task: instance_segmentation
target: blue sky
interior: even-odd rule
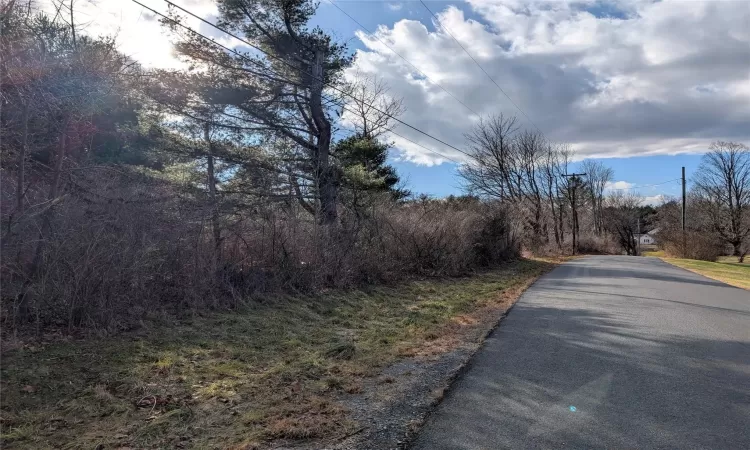
[[[646,197],[654,197],[658,195],[669,197],[676,197],[680,195],[680,182],[674,182],[662,183],[679,178],[681,174],[681,167],[686,167],[686,175],[689,187],[691,183],[691,177],[700,164],[701,155],[691,154],[673,155],[661,155],[641,157],[613,158],[600,159],[615,171],[614,181],[624,181],[634,185],[630,190]],[[453,163],[445,163],[438,166],[427,166],[406,162],[392,161],[393,165],[415,193],[423,193],[436,197],[441,197],[462,192],[461,181],[457,174],[457,165]],[[661,184],[658,186],[637,187],[638,186]],[[570,169],[575,170],[576,165],[574,163]]]

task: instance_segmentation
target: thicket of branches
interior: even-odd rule
[[[521,129],[515,116],[496,115],[482,120],[467,135],[469,161],[459,170],[468,192],[483,198],[492,199],[512,206],[523,224],[525,245],[533,251],[562,252],[610,252],[614,250],[613,242],[604,222],[605,188],[612,180],[613,171],[599,162],[587,160],[578,166],[586,175],[569,172],[574,155],[568,146],[550,142],[539,132]]]
[[[163,20],[178,42],[177,49],[190,68],[182,71],[148,71],[118,52],[113,39],[86,37],[75,28],[75,14],[60,3],[61,12],[53,17],[36,12],[26,1],[5,1],[0,6],[2,102],[2,320],[5,331],[30,327],[126,327],[150,314],[206,308],[236,307],[258,293],[280,290],[310,292],[321,288],[396,280],[411,275],[457,275],[514,257],[519,251],[517,226],[503,204],[469,198],[442,200],[409,200],[394,169],[385,163],[390,144],[382,138],[404,108],[381,81],[365,77],[344,77],[351,60],[344,49],[321,30],[306,27],[315,7],[313,1],[229,0],[220,2],[220,24],[269,52],[270,57],[231,53],[179,26],[179,16]],[[355,131],[348,137],[340,129],[342,115]]]
[[[750,149],[742,143],[717,141],[711,145],[710,150],[703,158],[693,180],[693,186],[687,197],[685,231],[682,230],[681,207],[677,202],[669,202],[660,209],[660,225],[665,231],[663,240],[666,249],[673,255],[697,259],[714,260],[719,256],[728,253],[738,258],[741,263],[750,251]]]
[[[730,253],[742,261],[750,249],[750,149],[741,143],[717,141],[711,145],[692,181],[693,186],[687,198],[687,216],[686,231],[682,231],[681,206],[674,198],[655,208],[646,204],[643,196],[633,189],[611,189],[614,171],[599,161],[585,160],[575,165],[575,173],[571,171],[574,155],[567,146],[549,142],[541,133],[522,129],[515,116],[496,115],[482,120],[467,135],[469,161],[459,169],[467,191],[481,198],[493,199],[511,207],[523,226],[522,238],[526,247],[534,251],[640,254],[639,235],[658,228],[657,241],[672,255],[700,259],[714,260],[720,255]]]

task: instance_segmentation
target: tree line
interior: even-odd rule
[[[568,145],[550,142],[541,132],[521,129],[516,117],[500,115],[482,119],[467,135],[469,161],[461,167],[460,172],[468,192],[489,199],[516,206],[518,214],[523,217],[527,247],[537,249],[553,244],[558,251],[562,251],[569,245],[568,251],[577,252],[581,246],[580,239],[583,221],[587,236],[592,238],[586,244],[591,245],[611,231],[606,220],[605,189],[613,179],[614,171],[599,161],[585,160],[575,169],[580,173],[570,172],[575,155]]]
[[[227,49],[181,25],[188,10],[173,9],[161,22],[176,43],[175,49],[185,68],[178,70],[148,70],[118,51],[115,38],[87,36],[77,26],[74,2],[57,2],[56,14],[43,14],[29,1],[2,1],[0,12],[2,167],[2,321],[6,330],[53,327],[128,327],[142,318],[168,310],[179,313],[197,308],[239,307],[258,293],[281,290],[304,293],[323,288],[389,281],[412,275],[457,275],[516,256],[519,248],[517,234],[504,206],[466,197],[447,201],[412,197],[386,159],[392,144],[386,138],[405,107],[377,77],[351,71],[353,60],[346,48],[321,29],[307,25],[317,5],[309,0],[219,0],[218,26],[264,51],[265,55]]]
[[[524,246],[535,251],[626,253],[633,256],[639,253],[638,236],[653,229],[659,229],[659,239],[672,255],[713,260],[726,253],[736,256],[742,262],[750,247],[750,151],[743,143],[719,141],[712,143],[691,181],[692,187],[687,194],[685,231],[682,225],[682,207],[678,198],[666,198],[664,204],[655,207],[644,203],[646,199],[634,189],[610,189],[615,172],[601,161],[585,160],[573,165],[575,157],[569,146],[550,142],[541,132],[522,129],[515,116],[496,115],[481,120],[466,136],[469,161],[459,169],[467,191],[485,199],[492,199],[513,207],[514,214],[522,219]]]
[[[692,185],[686,196],[686,217],[684,231],[682,221],[682,208],[680,202],[673,199],[662,206],[660,213],[659,222],[664,231],[664,246],[674,255],[697,259],[714,260],[719,256],[727,254],[735,257],[742,263],[750,250],[750,148],[739,142],[715,141],[704,156],[698,169],[692,178]]]

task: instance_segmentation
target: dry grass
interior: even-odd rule
[[[663,257],[662,259],[674,265],[700,274],[710,278],[718,280],[733,286],[750,290],[750,264],[746,263],[738,263],[736,258],[731,259],[727,258],[718,262],[713,262],[685,259]]]
[[[335,291],[311,297],[274,297],[255,302],[240,312],[200,314],[179,322],[147,323],[140,331],[101,339],[90,338],[64,342],[4,346],[2,370],[2,446],[32,449],[59,447],[92,448],[102,443],[106,448],[130,447],[141,448],[248,448],[277,439],[327,441],[346,434],[356,427],[336,400],[337,396],[360,391],[362,378],[378,375],[379,369],[405,356],[439,354],[467,340],[478,339],[528,284],[554,265],[554,261],[522,260],[471,277],[423,280],[359,290]]]

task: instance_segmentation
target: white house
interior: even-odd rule
[[[653,245],[657,244],[657,239],[656,241],[655,235],[659,232],[659,228],[654,229],[649,232],[637,236],[640,245]]]

